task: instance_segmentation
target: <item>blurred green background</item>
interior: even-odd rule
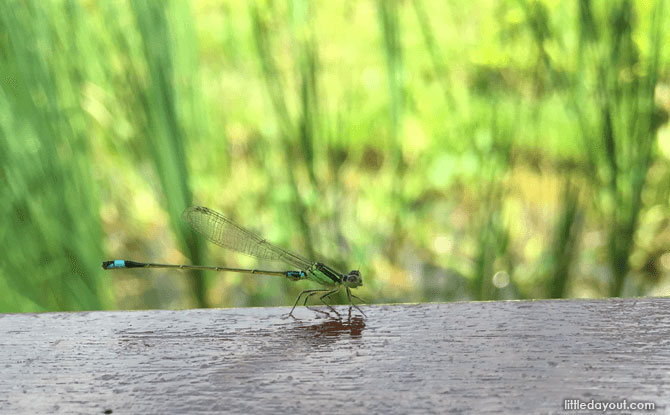
[[[0,312],[268,305],[290,305],[299,291],[311,285],[266,277],[164,270],[102,271],[100,261],[117,258],[151,262],[213,264],[284,268],[283,264],[265,264],[200,241],[180,220],[181,211],[189,205],[207,205],[282,246],[346,271],[360,267],[365,285],[355,292],[371,303],[388,302],[667,295],[670,291],[670,36],[668,4],[662,1],[427,1],[162,1],[8,0],[0,16]]]

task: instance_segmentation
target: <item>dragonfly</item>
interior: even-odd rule
[[[280,261],[296,269],[284,271],[234,268],[215,266],[189,265],[147,263],[128,260],[102,261],[102,268],[106,270],[138,268],[175,268],[189,270],[204,270],[275,276],[283,277],[291,281],[309,280],[316,283],[324,288],[302,290],[287,316],[293,317],[293,313],[300,300],[304,299],[303,306],[307,306],[308,299],[318,295],[320,301],[336,314],[337,312],[326,300],[344,288],[350,305],[349,310],[352,306],[365,316],[362,310],[354,303],[353,299],[362,300],[351,292],[351,289],[364,285],[359,270],[352,270],[346,274],[341,273],[324,263],[311,261],[277,246],[258,235],[248,230],[222,215],[206,207],[194,206],[186,209],[181,217],[194,231],[213,243],[222,247],[264,260]]]

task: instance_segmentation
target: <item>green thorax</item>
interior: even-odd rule
[[[324,286],[333,286],[341,284],[341,274],[329,267],[322,263],[314,263],[306,273],[305,278]]]

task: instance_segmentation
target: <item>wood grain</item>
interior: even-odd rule
[[[666,413],[670,399],[670,300],[665,298],[633,299],[482,302],[440,304],[365,306],[366,320],[356,315],[338,320],[323,317],[303,308],[296,312],[301,320],[282,318],[287,308],[212,309],[208,310],[67,313],[0,315],[0,369],[0,413],[218,413],[390,413],[563,413],[564,399],[648,401],[656,403],[656,413]]]

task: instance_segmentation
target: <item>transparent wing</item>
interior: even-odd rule
[[[271,244],[261,237],[236,224],[222,215],[206,207],[194,206],[185,210],[182,216],[184,221],[188,223],[192,229],[210,241],[222,247],[255,257],[268,260],[279,260],[303,270],[308,269],[313,263],[297,255]]]

